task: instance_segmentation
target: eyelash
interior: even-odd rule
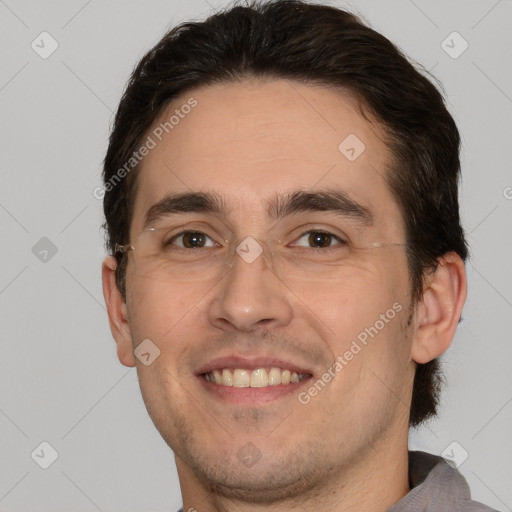
[[[305,236],[313,233],[317,234],[321,234],[330,236],[338,242],[338,243],[333,246],[324,247],[302,247],[302,249],[311,249],[316,250],[321,249],[325,252],[334,249],[339,246],[346,246],[347,242],[340,237],[329,232],[328,231],[311,229],[305,232],[300,235],[297,239],[298,241]],[[199,231],[191,230],[186,230],[172,236],[165,244],[167,246],[173,244],[174,250],[187,252],[196,249],[203,249],[208,247],[189,248],[174,246],[173,242],[180,237],[186,234],[197,234],[202,235],[213,241],[213,239],[204,233]]]

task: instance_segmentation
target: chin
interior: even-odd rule
[[[278,464],[269,453],[252,468],[245,467],[237,461],[233,462],[231,466],[217,463],[209,463],[203,459],[190,464],[197,478],[201,481],[217,495],[248,503],[271,504],[284,500],[289,500],[296,496],[304,495],[308,490],[317,487],[321,479],[320,475],[316,478],[310,472],[306,474],[299,471],[299,465],[286,463]],[[264,460],[268,458],[268,462]]]
[[[319,488],[327,480],[334,466],[317,447],[294,444],[292,452],[287,453],[269,448],[262,448],[261,452],[251,453],[250,441],[243,446],[250,446],[245,450],[235,450],[233,443],[226,444],[224,450],[217,445],[213,447],[192,438],[185,436],[178,441],[179,447],[175,452],[180,461],[193,473],[194,477],[215,495],[247,503],[272,504],[284,500],[289,500]]]

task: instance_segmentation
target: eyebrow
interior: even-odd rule
[[[288,216],[295,214],[310,212],[331,212],[341,217],[353,219],[367,226],[373,225],[373,216],[370,210],[349,197],[345,191],[333,189],[314,191],[297,191],[283,194],[277,193],[267,203],[267,216],[271,219],[277,221]],[[144,229],[151,226],[163,217],[173,214],[200,213],[205,213],[217,215],[228,215],[230,211],[223,196],[216,193],[206,192],[189,192],[169,195],[153,205],[147,211],[144,218]]]
[[[335,189],[326,189],[328,190],[310,191],[298,191],[285,194],[276,194],[267,207],[267,215],[274,220],[279,220],[285,217],[293,214],[309,212],[331,212],[345,218],[350,218],[359,221],[361,224],[369,226],[373,224],[373,215],[369,209],[349,197],[347,193],[343,191]]]
[[[173,214],[196,213],[206,213],[220,215],[227,212],[227,208],[223,197],[217,194],[201,192],[191,192],[187,193],[168,195],[161,200],[150,207],[145,214],[143,228],[146,229],[163,217]]]

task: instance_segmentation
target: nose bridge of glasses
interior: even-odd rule
[[[235,262],[244,265],[250,265],[259,266],[263,263],[265,267],[273,269],[273,259],[275,255],[275,244],[277,241],[268,239],[264,240],[249,235],[243,238],[239,238],[232,243],[231,249],[228,253],[227,264],[229,268],[233,267]]]

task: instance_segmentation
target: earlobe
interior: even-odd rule
[[[111,331],[117,345],[117,354],[120,362],[125,366],[131,367],[135,366],[135,361],[133,351],[131,332],[127,317],[127,306],[117,285],[115,276],[116,262],[114,256],[107,256],[104,261],[102,267],[102,276],[103,292],[108,314]]]
[[[426,279],[423,296],[418,303],[416,311],[416,328],[413,339],[411,353],[411,357],[417,364],[424,364],[438,357],[448,349],[453,339],[462,311],[466,299],[467,289],[467,280],[464,263],[456,253],[450,252],[442,257],[435,272]]]

